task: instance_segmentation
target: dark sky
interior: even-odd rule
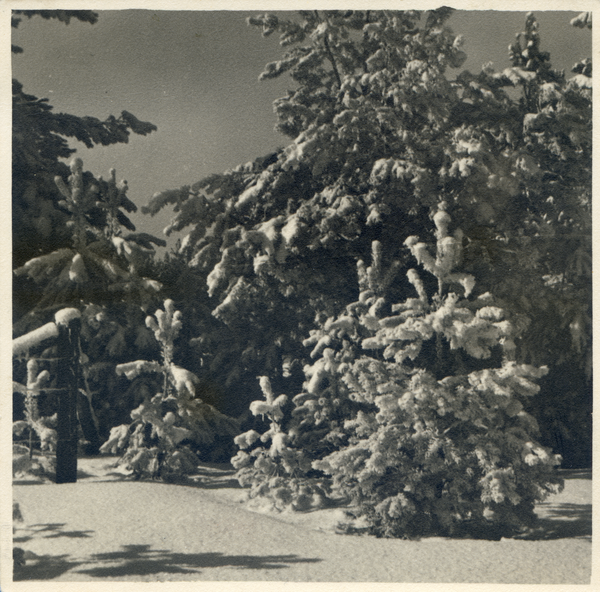
[[[208,174],[220,172],[251,160],[287,143],[286,139],[274,132],[273,100],[284,95],[289,85],[288,78],[259,82],[258,77],[266,63],[278,59],[282,52],[277,37],[264,39],[257,29],[246,26],[246,17],[261,11],[237,12],[124,10],[120,11],[99,11],[99,21],[94,25],[73,21],[68,25],[39,18],[25,19],[13,33],[13,41],[26,51],[13,57],[13,76],[22,82],[26,93],[49,98],[56,111],[102,118],[126,110],[158,126],[158,131],[146,137],[132,136],[128,144],[88,150],[83,146],[78,151],[86,169],[106,177],[110,168],[115,166],[118,178],[128,179],[130,197],[141,207],[155,192],[195,182]],[[526,12],[458,11],[448,21],[455,33],[464,35],[468,60],[462,68],[477,72],[486,62],[493,62],[497,71],[509,66],[507,48],[524,25]],[[591,55],[591,31],[573,28],[569,22],[578,12],[537,12],[543,48],[551,53],[553,65],[568,72],[575,61]],[[138,228],[159,235],[170,219],[171,211],[152,219],[138,214],[131,216]]]

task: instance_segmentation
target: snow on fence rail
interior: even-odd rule
[[[59,337],[59,326],[68,326],[73,319],[82,317],[80,311],[74,308],[68,308],[58,311],[55,315],[55,321],[46,324],[24,335],[14,339],[12,343],[13,347],[13,356],[17,356],[27,352],[30,349],[49,339]]]

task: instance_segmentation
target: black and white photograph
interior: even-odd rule
[[[1,590],[109,590],[149,583],[193,589],[230,582],[236,588],[305,584],[324,590],[355,586],[451,584],[595,586],[592,577],[592,54],[592,3],[498,4],[349,3],[267,4],[128,4],[8,1],[1,9],[7,35],[4,84],[12,83],[12,106],[2,102],[13,139],[4,143],[5,189],[13,203],[5,212],[5,324],[12,314],[12,347],[2,347],[6,393],[1,409],[4,465]]]

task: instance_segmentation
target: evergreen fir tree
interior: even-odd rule
[[[250,408],[254,415],[266,414],[272,426],[262,435],[252,430],[235,438],[241,452],[232,460],[242,485],[251,486],[251,496],[270,496],[278,508],[288,505],[300,510],[323,506],[327,499],[350,501],[349,515],[365,520],[368,531],[379,536],[410,537],[436,533],[450,535],[466,532],[492,537],[516,532],[535,523],[534,504],[563,486],[554,469],[561,459],[536,441],[539,434],[536,420],[524,410],[525,401],[540,390],[536,383],[548,370],[515,362],[515,340],[521,329],[510,321],[489,292],[473,297],[474,277],[461,271],[462,232],[457,228],[450,234],[451,219],[444,202],[433,218],[437,228],[435,253],[415,236],[405,242],[420,266],[437,280],[433,295],[415,268],[406,274],[417,295],[392,305],[384,295],[390,272],[382,265],[381,244],[374,242],[370,267],[359,264],[360,297],[339,316],[329,318],[305,341],[315,362],[304,368],[306,379],[301,393],[292,398],[293,409],[283,414],[284,394],[275,399],[266,380],[261,379],[267,402],[255,401]],[[446,374],[446,359],[451,357],[450,372]]]

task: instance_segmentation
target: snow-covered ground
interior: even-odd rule
[[[566,489],[538,506],[540,524],[534,540],[505,539],[498,541],[432,538],[410,541],[336,534],[335,527],[344,514],[338,508],[305,513],[272,513],[256,504],[248,504],[231,471],[215,465],[203,465],[191,484],[185,485],[130,481],[112,467],[113,458],[79,459],[79,476],[77,484],[56,484],[31,480],[14,481],[13,500],[19,503],[24,519],[14,534],[14,545],[26,551],[26,565],[14,574],[14,581],[155,581],[215,581],[362,582],[570,584],[589,584],[591,569],[591,512],[592,484],[590,471],[566,471]]]

